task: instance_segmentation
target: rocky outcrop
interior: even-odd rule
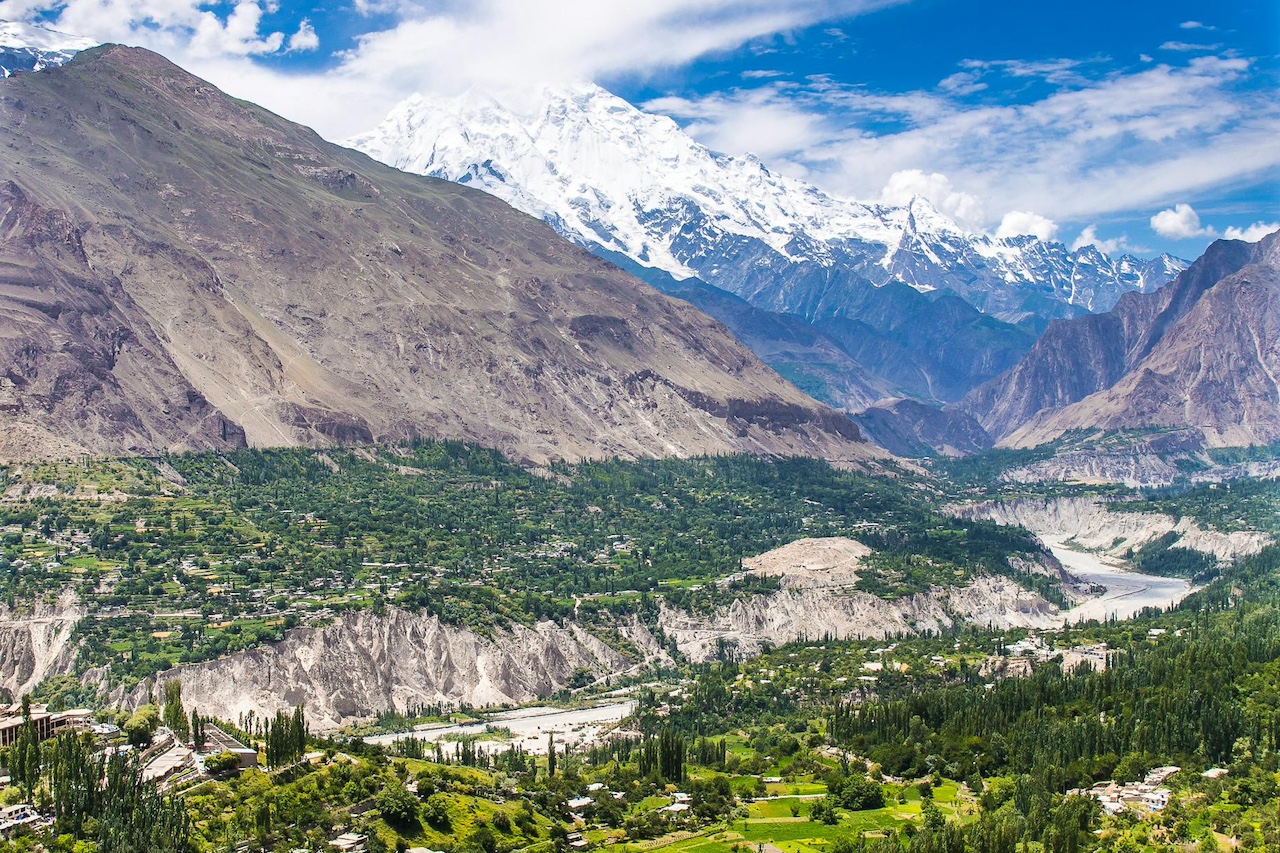
[[[578,668],[602,675],[619,673],[644,660],[629,659],[577,625],[562,626],[546,621],[531,627],[517,624],[486,637],[469,629],[443,624],[434,616],[393,609],[380,616],[369,611],[343,615],[326,628],[295,628],[280,642],[243,651],[214,661],[175,668],[162,674],[159,679],[181,678],[184,702],[206,714],[232,720],[251,710],[260,717],[305,703],[312,727],[321,730],[364,721],[389,708],[401,711],[432,703],[487,705],[520,703],[542,698],[565,687]],[[657,657],[656,644],[641,626],[626,626],[634,645]],[[145,686],[134,692],[133,701],[141,701],[148,691]]]
[[[83,53],[66,66],[0,80],[0,266],[0,455],[12,457],[402,440],[419,436],[470,439],[534,464],[557,458],[675,456],[737,452],[801,454],[855,462],[881,456],[844,416],[815,402],[773,373],[717,323],[556,236],[550,228],[488,195],[450,183],[404,174],[320,139],[312,131],[222,93],[149,51],[106,45]]]
[[[1002,524],[1021,526],[1045,540],[1071,544],[1089,551],[1121,556],[1173,532],[1177,537],[1170,545],[1198,551],[1225,561],[1257,553],[1273,541],[1266,533],[1247,531],[1226,533],[1202,527],[1189,517],[1178,519],[1159,513],[1123,511],[1100,498],[1076,498],[1026,499],[1011,501],[988,502],[956,510],[958,516],[990,519]]]
[[[75,656],[74,629],[84,612],[72,590],[65,590],[55,601],[40,600],[30,607],[19,610],[0,605],[0,695],[15,700],[28,692],[48,676],[71,671]]]
[[[976,420],[963,412],[953,409],[941,409],[908,399],[882,401],[857,414],[854,419],[868,439],[898,457],[917,458],[941,454],[947,456],[962,456],[989,450],[993,445],[993,440]]]
[[[780,374],[816,398],[844,411],[858,411],[889,394],[893,386],[869,372],[835,340],[823,333],[799,316],[759,309],[739,297],[709,286],[691,289],[687,280],[668,292],[694,305],[729,328],[737,338]]]

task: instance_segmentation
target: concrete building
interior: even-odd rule
[[[92,710],[80,709],[57,712],[49,712],[46,705],[31,705],[31,719],[40,740],[50,739],[65,729],[86,730],[92,725]],[[20,704],[15,704],[0,712],[0,747],[9,746],[14,742],[24,721]]]

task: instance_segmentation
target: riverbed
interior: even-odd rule
[[[522,708],[489,715],[483,722],[461,725],[433,725],[421,726],[412,731],[364,738],[368,743],[387,745],[397,740],[416,738],[428,743],[452,743],[464,737],[474,737],[476,747],[487,752],[501,752],[517,744],[528,754],[546,754],[549,733],[553,733],[558,746],[567,745],[577,748],[585,748],[597,743],[623,720],[634,712],[637,704],[633,699],[571,709],[540,706]],[[490,729],[510,729],[511,737],[494,737]]]
[[[1042,537],[1046,545],[1069,572],[1085,581],[1106,587],[1106,592],[1097,598],[1092,598],[1062,613],[1064,623],[1069,624],[1093,619],[1102,620],[1110,618],[1124,619],[1131,618],[1146,607],[1166,608],[1178,603],[1192,591],[1192,583],[1183,579],[1147,575],[1131,571],[1123,561],[1103,555],[1072,549],[1062,542]]]

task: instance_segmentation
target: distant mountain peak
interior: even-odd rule
[[[696,277],[761,304],[766,285],[750,269],[768,267],[770,279],[780,280],[776,265],[799,265],[821,276],[840,268],[880,285],[896,278],[922,291],[949,288],[987,312],[1017,321],[1031,309],[1062,317],[1109,308],[1123,292],[1154,290],[1186,266],[1173,259],[1110,258],[1093,248],[1085,264],[1063,244],[1025,236],[1004,239],[968,232],[919,195],[903,208],[837,198],[799,180],[773,172],[756,157],[719,154],[694,141],[671,118],[646,112],[592,83],[500,96],[472,92],[453,98],[416,95],[398,105],[379,127],[346,143],[400,169],[466,183],[492,193],[525,212],[544,219],[576,243],[618,254],[680,279]],[[774,294],[772,307],[793,310],[784,295]]]
[[[78,52],[98,45],[94,40],[67,34],[41,26],[17,21],[0,21],[0,77],[7,77],[18,71],[37,71],[67,62]]]

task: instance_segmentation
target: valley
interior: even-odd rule
[[[1256,794],[1258,765],[1229,746],[1247,729],[1269,746],[1280,724],[1256,690],[1277,663],[1274,620],[1276,480],[1235,480],[1239,501],[1214,484],[1172,490],[1029,495],[1025,483],[933,477],[904,468],[872,476],[810,460],[739,457],[517,466],[492,451],[451,441],[8,465],[0,508],[6,595],[15,601],[5,628],[31,630],[4,665],[5,685],[58,708],[88,705],[122,724],[177,690],[182,706],[246,742],[270,740],[270,724],[305,709],[311,758],[231,775],[184,770],[164,785],[189,811],[195,850],[239,839],[263,845],[317,843],[315,811],[372,847],[416,844],[507,851],[582,841],[640,851],[728,853],[747,841],[805,853],[950,833],[984,852],[983,832],[1050,838],[1066,817],[1116,842],[1170,837],[1161,811],[1136,822],[1093,815],[1064,793],[1102,778],[1130,779],[1159,763],[1230,767],[1219,805],[1205,804],[1198,769],[1163,784],[1180,813],[1235,838],[1271,837]],[[1218,652],[1244,618],[1245,659],[1196,674],[1217,683],[1212,722],[1187,731],[1171,723],[1208,694],[1182,694],[1181,679],[1150,678],[1151,668]],[[1121,718],[1083,744],[1046,721],[1020,692],[1022,683],[1055,699],[1119,690]],[[1049,817],[1037,830],[1009,793],[1018,789]],[[1129,728],[1127,713],[1157,715],[1150,735]],[[990,721],[976,728],[965,707],[983,707]],[[265,807],[271,826],[243,817]],[[901,706],[921,721],[904,727]]]
[[[0,853],[1126,853],[1280,850],[1280,243],[1275,222],[1222,219],[1254,198],[1130,213],[1167,248],[1194,247],[1193,262],[1121,233],[1117,209],[1057,198],[1074,178],[1049,180],[1061,224],[1005,197],[1003,218],[958,182],[1035,195],[1027,175],[897,169],[860,201],[829,188],[877,165],[893,145],[818,162],[784,145],[769,158],[716,151],[719,97],[808,98],[802,110],[745,102],[740,132],[766,124],[784,140],[836,128],[805,109],[835,96],[850,113],[839,146],[907,141],[941,114],[968,121],[988,98],[1010,115],[1060,107],[1107,58],[1030,63],[964,59],[932,88],[894,97],[821,73],[790,81],[765,40],[716,98],[627,100],[586,81],[461,87],[470,55],[440,91],[407,95],[379,125],[337,144],[146,49],[66,35],[42,26],[56,11],[21,8],[22,22],[0,21]],[[306,89],[328,75],[323,100],[346,113],[352,86],[387,104],[418,86],[411,64],[460,43],[494,71],[483,37],[419,38],[457,11],[435,8],[400,59],[371,74],[359,55],[386,48],[366,22],[411,14],[395,4],[355,4],[342,50],[328,25],[235,40],[294,9],[287,3],[156,12],[129,35],[199,40],[198,69],[222,79],[230,53],[252,81]],[[1264,60],[1170,40],[1144,75],[1242,79]],[[1125,131],[1149,149],[1238,120],[1208,108],[1206,119]],[[602,8],[556,34],[571,40],[621,14]],[[563,48],[524,25],[510,52]],[[874,46],[861,33],[847,45],[849,63]]]

